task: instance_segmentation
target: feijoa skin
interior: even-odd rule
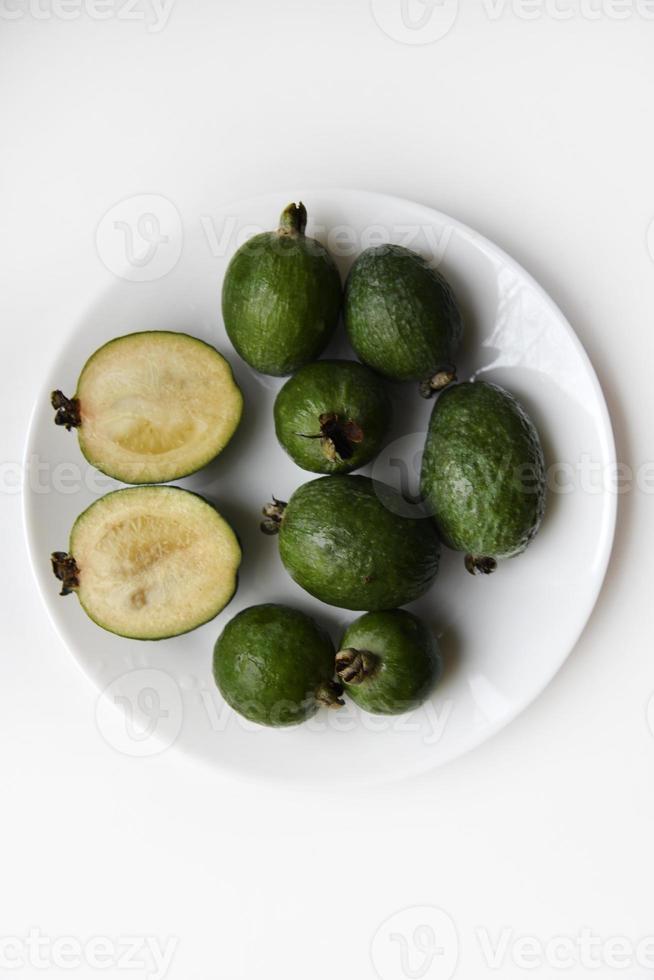
[[[414,709],[426,700],[435,688],[442,674],[442,662],[437,641],[425,624],[414,615],[403,609],[367,613],[351,624],[344,634],[336,660],[337,675],[346,693],[363,709],[374,714],[397,715]]]
[[[503,388],[487,382],[475,381],[451,387],[440,395],[432,412],[422,464],[421,489],[446,546],[466,553],[466,567],[473,573],[494,571],[498,560],[512,557],[523,552],[538,531],[544,514],[546,490],[544,457],[536,427],[517,400]]]
[[[383,381],[365,366],[355,361],[337,360],[322,360],[303,366],[282,388],[276,398],[274,409],[275,427],[278,441],[298,466],[310,471],[320,473],[348,473],[361,467],[375,457],[383,445],[391,419],[391,403]]]
[[[399,245],[387,244],[367,249],[359,256],[352,267],[346,283],[344,308],[346,329],[352,346],[362,361],[387,378],[397,381],[417,381],[421,383],[421,392],[426,398],[456,379],[456,359],[463,332],[463,321],[453,290],[443,275],[432,268],[422,256]]]
[[[278,230],[252,237],[233,256],[225,275],[222,293],[222,312],[228,336],[240,356],[254,369],[264,374],[276,376],[287,376],[319,356],[329,341],[337,324],[342,302],[342,286],[338,270],[328,251],[316,240],[305,236],[307,214],[304,204],[290,204],[282,213]]]
[[[338,698],[342,688],[334,681],[334,648],[330,638],[310,617],[300,611],[283,605],[265,604],[247,608],[235,616],[227,625],[215,644],[213,667],[215,681],[226,702],[241,715],[258,724],[275,727],[296,725],[311,717],[320,706],[337,707],[344,703]]]
[[[306,591],[327,604],[354,610],[376,610],[393,608],[415,600],[429,588],[438,571],[440,544],[435,526],[429,518],[403,516],[406,504],[394,489],[362,476],[342,475],[319,478],[301,486],[286,505],[277,501],[263,509],[267,519],[261,527],[269,533],[278,531],[280,556],[291,577]]]

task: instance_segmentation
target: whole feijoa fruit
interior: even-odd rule
[[[263,604],[244,609],[229,622],[215,644],[213,666],[215,681],[226,702],[241,715],[259,724],[276,727],[295,725],[311,717],[320,706],[337,707],[343,703],[340,699],[341,687],[334,680],[334,648],[330,638],[310,617],[300,611],[283,605]]]
[[[456,380],[456,359],[463,332],[463,321],[453,290],[443,275],[431,267],[422,256],[402,246],[386,244],[368,249],[356,259],[346,282],[344,311],[347,333],[354,349],[362,361],[389,379],[397,381],[419,381],[422,395],[427,397]]]
[[[305,235],[307,209],[301,204],[289,204],[281,216],[277,231],[256,235],[239,248],[231,260],[225,275],[222,292],[222,312],[228,336],[240,356],[257,371],[268,375],[286,376],[316,358],[326,346],[337,324],[342,300],[342,287],[339,272],[330,254],[318,241]]]
[[[343,360],[322,360],[304,366],[283,386],[276,398],[274,409],[275,428],[279,442],[297,465],[309,471],[321,473],[348,473],[366,464],[377,455],[384,442],[391,420],[391,403],[383,381],[373,372],[359,362]]]
[[[376,714],[395,715],[409,711],[420,705],[433,691],[442,673],[442,662],[437,641],[425,624],[414,615],[402,609],[365,613],[346,629],[336,659],[336,672],[345,692],[363,709]]]
[[[501,387],[487,382],[475,381],[451,387],[440,396],[432,412],[422,464],[421,487],[426,503],[431,510],[444,543],[456,550],[466,552],[466,567],[473,573],[494,571],[498,560],[512,557],[524,551],[539,529],[544,513],[546,492],[545,463],[537,430],[525,411],[514,397]]]
[[[261,528],[268,533],[278,533],[281,559],[292,578],[309,593],[328,604],[355,610],[376,610],[393,608],[415,600],[429,588],[438,571],[440,545],[435,525],[429,518],[405,516],[406,502],[392,488],[363,476],[325,476],[302,485],[292,496],[288,504],[276,500],[264,508],[265,519]]]

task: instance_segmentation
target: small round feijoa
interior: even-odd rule
[[[403,609],[366,613],[350,625],[344,634],[336,660],[337,675],[346,692],[361,708],[374,714],[393,715],[401,714],[417,707],[430,695],[441,677],[442,662],[437,641],[424,623],[414,615]]]
[[[391,402],[382,379],[359,362],[344,360],[321,360],[302,367],[279,391],[274,406],[275,427],[278,440],[297,465],[306,470],[319,473],[348,473],[361,467],[375,457],[383,445],[391,420]]]
[[[235,616],[227,625],[215,644],[213,667],[215,681],[225,701],[237,712],[246,718],[261,725],[283,727],[298,724],[312,716],[320,706],[337,707],[342,703],[339,697],[341,688],[334,680],[334,647],[328,635],[305,613],[287,606],[275,604],[264,604],[247,608]]]

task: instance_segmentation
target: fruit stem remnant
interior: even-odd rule
[[[468,572],[473,575],[477,575],[481,574],[486,575],[492,574],[497,569],[497,559],[487,556],[476,556],[468,553],[465,557],[465,566]]]
[[[52,567],[55,577],[62,582],[61,596],[65,596],[70,594],[79,587],[79,569],[73,557],[67,553],[61,552],[54,552],[51,556]]]
[[[272,502],[265,504],[262,510],[265,520],[261,522],[260,527],[263,532],[268,535],[274,535],[278,533],[282,522],[284,512],[288,503],[278,500],[273,496]]]
[[[313,435],[300,434],[303,438],[320,439],[322,451],[326,458],[333,462],[338,460],[345,461],[351,459],[354,454],[356,445],[363,443],[364,435],[362,428],[352,419],[343,422],[337,413],[322,413],[319,417],[320,433]]]
[[[421,396],[427,399],[431,398],[435,393],[440,391],[457,381],[457,375],[454,367],[445,367],[436,372],[433,376],[420,383],[420,392]]]
[[[68,399],[60,390],[54,390],[51,395],[51,403],[56,412],[54,421],[56,425],[63,426],[69,431],[73,428],[78,428],[81,424],[80,404],[77,398]]]
[[[281,214],[280,219],[278,234],[294,236],[304,235],[307,222],[307,210],[301,201],[297,206],[294,202],[287,206]]]
[[[376,672],[379,666],[379,658],[372,652],[365,650],[359,650],[352,648],[347,648],[338,652],[336,656],[336,672],[340,680],[345,684],[358,685],[362,683]]]
[[[340,684],[332,680],[321,683],[316,691],[315,695],[316,701],[321,705],[333,709],[341,708],[345,703],[342,697],[343,689]]]

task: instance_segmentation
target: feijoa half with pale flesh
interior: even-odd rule
[[[344,312],[346,329],[352,346],[362,361],[392,381],[420,381],[420,391],[426,398],[456,380],[456,359],[463,332],[463,321],[453,290],[446,278],[420,255],[402,246],[386,244],[365,250],[353,264],[346,283]]]
[[[175,486],[129,487],[110,493],[96,501],[78,517],[72,529],[67,552],[55,552],[52,556],[53,571],[62,584],[61,595],[75,593],[88,616],[106,630],[131,639],[156,640],[185,633],[214,618],[229,602],[236,590],[241,551],[235,533],[213,505],[198,495]]]
[[[318,357],[329,341],[337,324],[342,302],[342,287],[339,272],[330,254],[318,241],[306,235],[307,209],[301,204],[288,204],[281,216],[277,231],[256,235],[239,248],[231,260],[224,278],[222,293],[222,312],[227,333],[237,352],[252,367],[263,374],[285,376]]]
[[[241,419],[243,400],[228,363],[213,347],[187,334],[164,331],[145,331],[116,338],[98,349],[85,364],[78,381],[76,394],[69,399],[60,390],[52,393],[56,424],[77,431],[81,450],[90,463],[104,473],[125,483],[146,484],[167,482],[193,473],[213,460],[229,442]]]
[[[346,630],[336,657],[336,673],[346,692],[362,709],[375,714],[392,715],[402,714],[419,706],[434,690],[442,674],[442,662],[437,641],[429,629],[419,618],[405,610],[397,609],[367,613],[353,622]]]
[[[235,616],[227,625],[215,644],[213,668],[215,681],[226,702],[237,712],[248,719],[262,725],[281,727],[299,724],[312,716],[320,706],[338,707],[343,703],[340,698],[341,686],[334,681],[334,647],[328,635],[305,613],[284,605],[264,604],[247,608]]]
[[[364,465],[376,456],[384,442],[391,420],[391,403],[383,381],[372,371],[358,362],[343,360],[320,360],[304,366],[279,390],[274,407],[275,430],[280,444],[300,468],[319,473],[348,473]]]

